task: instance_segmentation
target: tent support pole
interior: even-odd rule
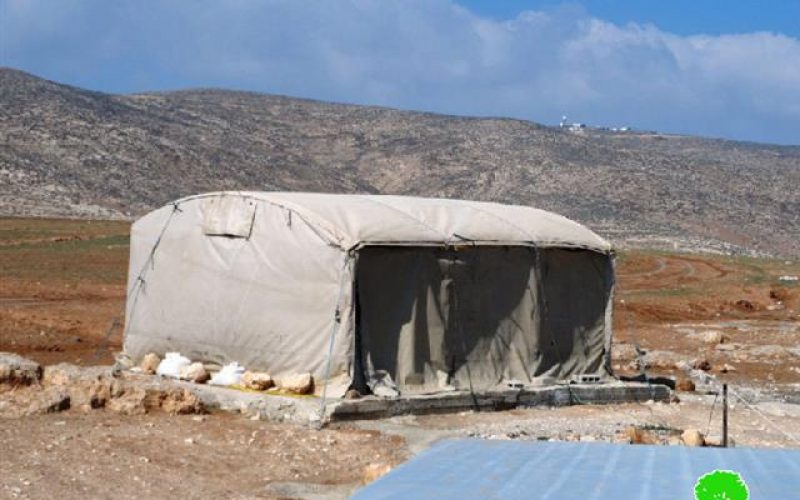
[[[335,344],[336,335],[342,320],[340,305],[343,293],[345,272],[352,258],[349,252],[345,258],[340,274],[338,293],[335,305],[334,320],[331,331],[326,367],[325,378],[321,397],[318,429],[323,427],[327,401],[327,390],[331,372],[333,352]]]

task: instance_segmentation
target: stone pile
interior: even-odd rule
[[[313,376],[309,373],[290,373],[275,377],[267,373],[247,370],[241,376],[238,383],[232,385],[250,390],[265,391],[272,393],[291,395],[303,395],[312,393],[314,389],[314,383]],[[200,362],[194,362],[180,369],[180,379],[200,384],[206,383],[212,378],[208,368]],[[160,356],[154,353],[148,353],[142,359],[135,371],[150,375],[155,374],[162,360]]]
[[[0,386],[7,388],[30,385],[36,383],[41,378],[42,370],[39,364],[15,354],[11,353],[0,353]]]
[[[712,446],[721,446],[716,440],[708,440],[699,430],[690,428],[683,430],[668,429],[660,431],[653,429],[632,426],[619,433],[614,442],[632,444],[657,445],[680,445],[693,447]]]
[[[65,363],[43,367],[32,361],[15,355],[0,353],[0,410],[0,416],[17,417],[76,409],[87,412],[101,409],[129,415],[160,411],[170,414],[189,414],[205,412],[203,404],[192,392],[186,389],[156,384],[142,384],[140,380],[119,375],[110,367],[101,366],[91,367],[81,367]]]

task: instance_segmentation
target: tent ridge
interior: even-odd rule
[[[442,235],[444,241],[448,241],[452,239],[452,235],[440,232],[439,230],[422,220],[408,213],[386,203],[379,201],[372,196],[358,195],[358,198],[380,205],[404,216],[405,217],[414,221],[420,225]]]
[[[612,245],[587,227],[566,217],[544,210],[522,205],[509,205],[495,202],[460,200],[445,198],[427,198],[392,195],[345,194],[293,192],[222,191],[185,197],[177,202],[182,203],[194,199],[231,195],[262,201],[297,215],[329,245],[346,250],[365,244],[381,243],[405,245],[412,242],[448,244],[462,235],[472,241],[501,241],[516,244],[572,248],[584,248],[603,253],[613,252]],[[471,216],[470,213],[486,215],[487,219]],[[494,224],[488,218],[503,224]]]

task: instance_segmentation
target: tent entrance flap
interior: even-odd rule
[[[360,252],[356,274],[358,301],[357,337],[367,380],[391,380],[403,393],[428,392],[446,389],[489,388],[506,379],[530,380],[529,370],[536,351],[537,293],[533,270],[532,249],[525,247],[471,247],[459,250],[425,247],[366,247]]]
[[[579,250],[538,250],[530,246],[447,248],[428,247],[365,247],[360,251],[356,272],[357,308],[356,333],[359,361],[355,364],[362,369],[367,383],[391,384],[404,393],[430,392],[451,389],[489,389],[506,380],[531,381],[533,377],[544,375],[560,378],[579,373],[595,373],[603,368],[605,333],[605,310],[613,279],[605,262],[609,257],[594,252]]]

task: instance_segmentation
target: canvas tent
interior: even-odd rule
[[[484,390],[512,380],[528,383],[539,377],[567,378],[577,374],[610,374],[611,309],[614,278],[611,245],[583,226],[561,216],[528,207],[456,200],[388,196],[266,192],[219,192],[187,197],[152,212],[133,223],[124,349],[136,359],[149,352],[179,351],[192,359],[220,363],[235,361],[249,368],[277,374],[308,371],[332,393],[340,394],[353,384],[362,391],[383,387],[409,394],[458,389]]]

